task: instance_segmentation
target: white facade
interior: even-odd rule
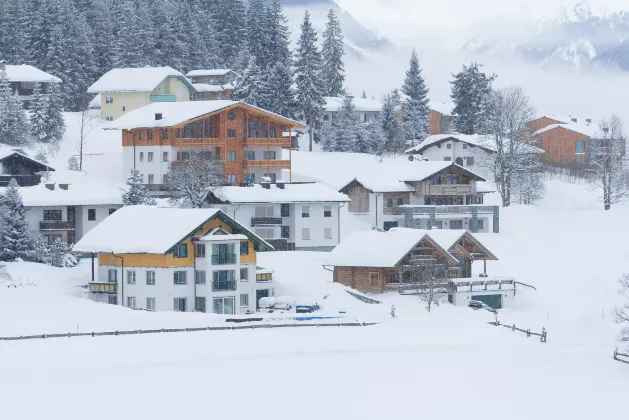
[[[479,278],[455,279],[449,280],[453,285],[454,290],[448,297],[449,302],[457,306],[467,306],[471,300],[477,300],[486,303],[490,303],[494,304],[499,302],[499,308],[507,308],[512,307],[516,292],[514,280],[508,279],[502,279],[489,277],[485,278],[477,277]]]
[[[459,165],[473,170],[480,165],[480,160],[481,160],[487,157],[487,152],[484,151],[479,147],[460,141],[451,140],[445,142],[433,144],[422,151],[422,158],[433,161],[451,161]]]

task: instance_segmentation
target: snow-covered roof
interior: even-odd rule
[[[35,163],[43,166],[42,170],[55,171],[55,170],[47,164],[36,159],[28,155],[28,154],[18,147],[13,147],[7,146],[0,144],[0,161],[1,161],[10,156],[14,155],[18,155]]]
[[[575,132],[586,136],[591,137],[595,136],[597,132],[597,128],[591,125],[580,124],[576,123],[569,123],[567,124],[553,124],[548,126],[533,133],[534,136],[537,136],[549,131],[559,128],[563,128],[567,130]]]
[[[8,81],[11,82],[28,82],[51,83],[62,83],[61,79],[30,65],[6,65],[5,69]]]
[[[433,242],[440,246],[445,254],[456,260],[448,251],[449,246],[444,247],[440,243],[448,243],[445,235],[436,234],[437,239],[431,237],[432,232],[417,229],[395,228],[386,232],[374,231],[376,230],[355,232],[345,239],[331,252],[326,260],[326,265],[337,266],[362,267],[393,267],[401,261],[412,249],[416,245],[425,237],[432,238]],[[459,233],[457,240],[461,237],[464,231],[454,231]]]
[[[89,106],[90,109],[101,109],[101,94],[99,93],[90,101],[88,106]]]
[[[21,187],[19,191],[22,196],[24,207],[31,207],[71,206],[80,205],[122,205],[122,191],[118,188],[107,185],[103,185],[91,183],[90,184],[76,185],[69,184],[67,190],[61,189],[58,184],[54,186],[54,190],[48,189],[45,184],[29,187]]]
[[[197,92],[222,92],[226,90],[233,90],[234,86],[230,83],[223,85],[219,85],[203,83],[193,83],[193,85]]]
[[[169,102],[159,102],[150,104],[133,110],[114,121],[103,126],[107,129],[124,129],[143,128],[170,127],[190,120],[198,117],[225,109],[232,106],[239,105],[260,111],[277,117],[285,120],[294,126],[300,128],[304,127],[301,123],[274,113],[265,110],[239,101],[221,100],[213,100],[211,101]],[[155,119],[155,114],[162,114],[162,119],[158,120]]]
[[[199,238],[199,241],[205,241],[216,242],[227,241],[246,240],[248,239],[246,235],[238,234],[209,234]]]
[[[428,236],[436,243],[445,250],[449,250],[453,246],[460,240],[462,236],[468,232],[466,230],[446,229],[434,229],[429,232]]]
[[[459,134],[441,134],[437,135],[433,135],[428,137],[419,144],[405,151],[406,154],[421,153],[426,149],[443,141],[449,139],[454,139],[461,142],[488,149],[487,142],[485,136],[476,134],[471,135]]]
[[[454,103],[449,102],[430,101],[428,105],[429,109],[442,114],[445,115],[452,115],[454,107]]]
[[[191,86],[191,84],[182,73],[170,67],[145,67],[143,68],[117,68],[109,71],[88,88],[88,93],[113,92],[147,92],[154,91],[163,81],[169,77],[179,77]]]
[[[381,111],[383,105],[381,101],[365,98],[354,97],[353,100],[356,110],[360,112],[377,112]],[[344,97],[326,97],[325,112],[338,112],[341,108],[343,103]]]
[[[194,209],[168,208],[152,206],[128,206],[120,209],[108,217],[85,235],[73,248],[76,252],[90,252],[137,253],[164,254],[169,252],[172,247],[197,231],[205,223],[209,220],[217,217],[226,223],[236,227],[264,249],[271,250],[272,246],[221,211],[214,209]]]
[[[230,186],[221,188],[216,194],[221,201],[227,201],[231,203],[299,203],[346,202],[350,201],[347,196],[324,184],[320,183],[311,183],[307,184],[284,184],[284,189],[279,188],[277,185],[270,185],[269,190],[257,184],[250,187],[236,187]]]
[[[186,75],[187,77],[191,77],[214,76],[222,76],[233,71],[230,69],[201,69],[197,70],[195,70],[189,71]]]

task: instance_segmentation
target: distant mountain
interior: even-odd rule
[[[551,19],[540,20],[511,34],[499,33],[492,36],[481,35],[474,38],[463,46],[464,50],[495,56],[503,54],[517,54],[528,60],[540,63],[544,66],[559,65],[569,65],[581,70],[590,66],[614,66],[629,72],[629,12],[621,12],[602,16],[594,14],[587,2],[581,2],[570,8],[564,8],[559,15]]]

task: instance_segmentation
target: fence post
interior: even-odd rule
[[[614,360],[618,360],[617,353],[618,355],[617,347],[614,351],[613,358]]]
[[[515,324],[513,324],[512,331],[515,331]]]

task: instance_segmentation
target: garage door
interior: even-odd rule
[[[501,309],[502,305],[502,297],[499,293],[495,295],[484,295],[472,296],[472,300],[474,300],[482,302],[494,309]]]

